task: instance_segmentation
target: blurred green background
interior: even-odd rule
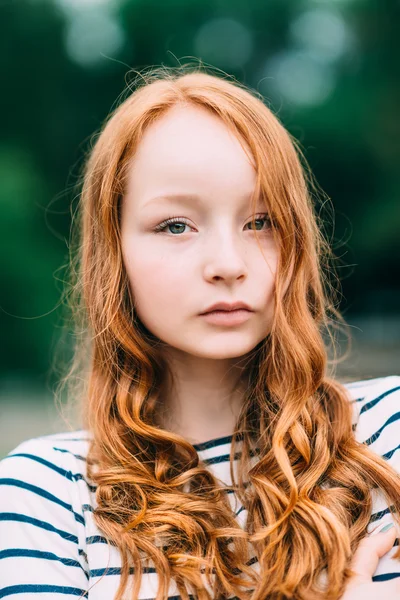
[[[342,282],[341,309],[353,330],[352,354],[337,369],[343,381],[400,373],[400,122],[399,118],[400,96],[400,3],[396,0],[122,0],[2,0],[0,4],[0,122],[1,286],[0,457],[25,438],[66,429],[54,406],[54,388],[58,378],[51,368],[62,325],[61,296],[76,182],[82,160],[92,137],[133,76],[129,71],[155,65],[176,66],[194,59],[227,72],[259,92],[300,143],[313,172],[335,207],[334,227],[331,231],[335,254],[341,258],[338,273]]]

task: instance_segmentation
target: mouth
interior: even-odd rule
[[[219,309],[216,309],[202,314],[205,315],[211,314],[226,313],[224,314],[228,313],[229,314],[243,312],[251,312],[246,309],[242,308],[238,309],[228,310]]]
[[[212,324],[219,325],[233,326],[243,323],[249,319],[252,313],[253,312],[246,309],[240,308],[242,309],[230,310],[214,310],[204,314],[200,315],[208,322]]]
[[[199,314],[207,314],[213,312],[233,312],[239,310],[245,310],[249,312],[253,312],[250,306],[243,302],[227,303],[229,302],[218,302],[208,307],[205,312]]]

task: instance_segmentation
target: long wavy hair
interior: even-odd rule
[[[127,95],[111,113],[93,140],[84,163],[71,245],[70,286],[66,294],[75,326],[74,354],[59,389],[68,384],[70,401],[78,404],[82,426],[91,432],[88,456],[88,476],[97,486],[94,520],[107,539],[120,550],[122,564],[120,583],[114,600],[122,599],[133,566],[134,580],[131,599],[138,598],[142,576],[142,559],[153,561],[160,580],[156,600],[167,598],[170,581],[175,580],[181,598],[221,599],[233,596],[245,600],[321,599],[333,600],[341,596],[350,573],[350,560],[367,527],[372,512],[371,488],[381,488],[396,520],[400,507],[400,478],[393,468],[354,437],[352,407],[347,389],[326,371],[330,363],[328,346],[337,330],[346,331],[346,322],[337,309],[339,285],[333,264],[335,258],[316,207],[321,193],[298,145],[259,94],[230,77],[201,68],[182,67],[174,68],[153,68],[138,74]],[[120,238],[120,218],[128,168],[147,127],[177,104],[202,107],[220,118],[251,153],[257,173],[256,197],[260,194],[265,201],[280,250],[275,289],[275,312],[270,334],[247,356],[243,371],[246,390],[232,440],[230,467],[233,489],[249,513],[246,527],[238,526],[225,489],[200,459],[195,447],[185,439],[158,426],[155,417],[168,371],[160,340],[144,327],[137,315],[122,256]],[[258,557],[259,573],[251,566],[251,555]],[[234,469],[234,455],[240,456]]]

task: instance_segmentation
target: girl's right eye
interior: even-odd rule
[[[157,232],[161,232],[165,229],[170,225],[173,225],[177,223],[181,225],[183,224],[189,226],[189,224],[184,218],[176,217],[172,217],[167,219],[158,225],[153,230]],[[182,231],[178,232],[174,232],[177,233],[182,233]]]

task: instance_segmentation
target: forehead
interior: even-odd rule
[[[139,201],[143,203],[155,198],[164,203],[189,201],[193,204],[209,197],[215,200],[216,196],[229,196],[233,199],[250,201],[256,185],[257,177],[249,150],[220,119],[207,111],[196,107],[174,107],[146,130],[128,167],[127,178],[127,195],[131,194]]]

